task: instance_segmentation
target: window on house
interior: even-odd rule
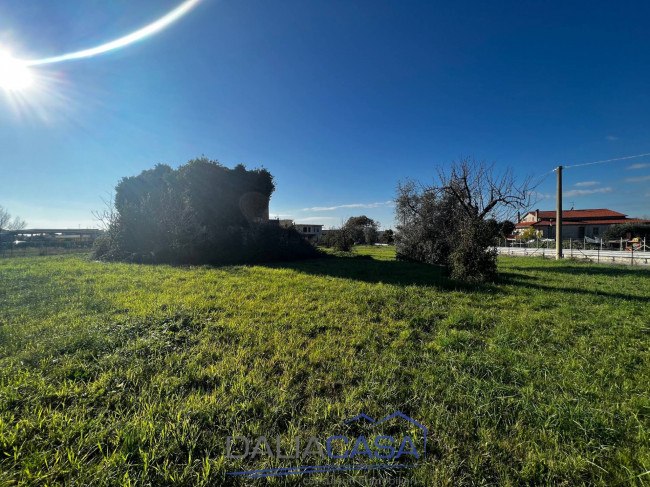
[[[598,227],[594,227],[593,230],[593,234],[594,236],[598,236],[599,234],[599,229]]]
[[[306,233],[307,231],[307,227],[303,227],[303,233]]]

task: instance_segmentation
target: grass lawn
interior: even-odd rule
[[[249,267],[194,268],[98,263],[79,255],[0,259],[0,485],[305,485],[307,481],[322,480],[348,485],[397,485],[395,479],[409,479],[415,485],[650,485],[650,270],[525,258],[500,258],[500,283],[467,287],[445,279],[436,267],[394,261],[392,248],[359,248],[356,255],[340,255],[317,260]],[[225,459],[226,436],[284,438],[324,438],[341,430],[341,422],[362,412],[376,419],[399,410],[428,427],[427,457],[413,469],[375,470],[254,479],[225,475],[236,470],[319,463],[264,458],[258,461]],[[356,439],[356,425],[343,430]]]

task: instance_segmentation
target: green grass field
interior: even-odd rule
[[[254,266],[182,268],[93,262],[80,255],[0,259],[0,485],[304,485],[309,481],[338,482],[342,485],[397,485],[396,478],[418,485],[650,485],[650,270],[523,258],[500,259],[500,283],[469,287],[445,279],[436,267],[394,261],[391,248],[359,248],[357,253],[301,262]],[[250,464],[225,458],[225,438],[232,435],[282,437],[326,437],[345,420],[362,412],[378,419],[398,409],[428,427],[428,455],[419,468],[303,475],[254,480],[225,475],[236,470],[301,464],[269,459]]]

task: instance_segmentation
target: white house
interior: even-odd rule
[[[308,223],[303,224],[299,223],[294,223],[294,226],[299,233],[307,237],[314,237],[318,239],[322,236],[323,225]]]
[[[294,227],[299,233],[307,238],[314,238],[318,240],[322,237],[322,234],[324,225],[309,223],[297,223],[292,220],[280,220],[279,223],[281,227],[287,228]]]

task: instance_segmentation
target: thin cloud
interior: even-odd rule
[[[642,169],[645,168],[650,167],[650,163],[639,163],[627,167],[628,170]]]
[[[583,182],[579,182],[574,185],[577,187],[588,187],[598,185],[600,184],[600,182],[594,181],[585,181]]]
[[[610,135],[609,135],[604,138],[609,141],[614,141],[618,140],[618,137]]]
[[[301,224],[299,223],[307,222],[311,222],[327,220],[340,220],[340,218],[336,217],[306,217],[308,218],[304,218],[296,219],[296,223]]]
[[[650,175],[646,176],[633,178],[627,178],[623,181],[626,182],[639,182],[650,181]]]
[[[607,193],[612,191],[612,187],[603,187],[605,188],[600,188],[589,190],[573,190],[563,193],[563,197],[583,196],[598,193]]]
[[[552,194],[546,193],[532,192],[531,195],[534,199],[540,200],[549,199],[553,198],[555,196]]]
[[[343,208],[375,208],[385,206],[391,206],[395,203],[391,200],[390,201],[370,203],[368,204],[361,203],[340,205],[328,207],[319,207],[303,208],[302,211],[331,211]]]

